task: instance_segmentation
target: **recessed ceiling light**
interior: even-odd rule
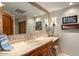
[[[73,2],[70,2],[69,5],[73,5]]]

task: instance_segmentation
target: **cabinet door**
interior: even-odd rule
[[[42,53],[42,56],[46,56],[46,54],[47,56],[46,51]]]
[[[42,56],[46,56],[47,55],[46,52],[47,54],[46,46],[45,48],[41,50],[40,54],[42,54]]]
[[[32,54],[30,55],[33,56],[46,56],[46,49],[42,49],[41,51],[40,49],[36,51]]]
[[[52,53],[53,47],[52,42],[50,42],[47,46],[47,56],[52,56],[52,55],[53,51]]]
[[[30,55],[33,56],[41,56],[40,51],[41,50],[37,50],[33,51],[34,52]]]

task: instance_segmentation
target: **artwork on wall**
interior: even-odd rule
[[[62,23],[65,24],[77,23],[77,15],[73,16],[63,17],[62,19]]]
[[[36,22],[36,30],[42,30],[42,23],[43,22],[40,21]]]
[[[75,16],[71,16],[65,17],[62,18],[62,23],[64,24],[61,25],[61,29],[64,30],[72,30],[70,29],[75,30],[73,29],[79,30],[79,24],[77,22],[77,18],[78,16],[76,14]]]

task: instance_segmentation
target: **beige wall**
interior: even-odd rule
[[[79,30],[61,30],[62,21],[62,17],[76,15],[78,15],[78,24],[79,22],[79,5],[76,5],[66,8],[56,11],[52,12],[51,14],[53,18],[56,17],[56,24],[57,22],[55,29],[55,33],[58,34],[59,34],[60,40],[60,47],[62,50],[64,52],[70,55],[75,55],[79,56]],[[30,28],[26,30],[29,31],[35,30],[34,27],[35,27],[34,23],[35,25],[35,21],[33,19],[29,20],[31,19],[26,20],[28,21],[28,25],[29,25],[28,28]],[[43,15],[39,17],[42,21],[43,22],[42,26],[44,26],[45,22],[44,24],[45,20],[46,22],[47,16],[45,15]],[[45,29],[44,27],[42,28]],[[31,23],[29,23],[29,22],[30,22]],[[51,21],[51,23],[52,23],[52,22]],[[30,29],[31,30],[29,30],[29,29]]]
[[[26,31],[28,33],[33,33],[35,30],[35,25],[34,18],[30,17],[27,17]]]
[[[2,32],[2,8],[0,6],[0,35]]]
[[[55,29],[55,33],[58,33],[60,37],[60,46],[63,52],[65,52],[67,54],[71,55],[75,55],[79,56],[79,30],[61,30],[62,21],[62,17],[70,16],[74,15],[78,15],[78,24],[79,22],[79,5],[75,5],[75,6],[70,7],[57,11],[51,13],[52,15],[52,17],[57,17],[56,21],[57,19],[57,24],[59,25],[56,25]]]

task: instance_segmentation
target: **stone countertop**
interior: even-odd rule
[[[33,45],[29,45],[27,42],[29,41],[23,42],[25,41],[15,43],[11,45],[15,48],[14,49],[10,51],[5,51],[7,52],[3,51],[5,52],[1,51],[0,52],[0,56],[20,56],[26,54],[35,49],[45,44],[50,41],[54,41],[53,42],[57,40],[59,38],[55,37],[38,37],[40,38],[36,38],[35,41],[38,43],[40,44]],[[39,42],[37,42],[37,41],[38,41]]]

